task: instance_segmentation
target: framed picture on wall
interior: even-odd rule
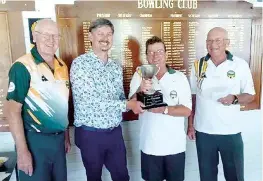
[[[41,20],[42,19],[44,18],[28,18],[29,29],[29,33],[31,48],[36,44],[33,42],[32,30],[33,31],[34,30],[37,23],[37,21]]]

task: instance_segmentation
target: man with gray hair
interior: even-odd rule
[[[120,64],[108,57],[108,51],[112,46],[114,30],[113,24],[109,20],[101,18],[92,22],[89,29],[89,39],[92,43],[92,50],[78,57],[73,61],[70,72],[70,78],[72,86],[74,109],[75,140],[76,145],[80,148],[82,158],[86,171],[87,181],[101,181],[102,170],[103,164],[109,170],[113,181],[128,181],[129,177],[127,168],[126,151],[120,124],[122,120],[122,111],[131,110],[137,114],[142,112],[142,103],[135,100],[126,100],[123,87],[123,77],[122,68]]]
[[[22,181],[67,181],[66,157],[65,153],[69,151],[70,147],[68,131],[67,132],[68,120],[67,116],[68,112],[69,80],[67,65],[60,59],[55,56],[58,46],[60,36],[56,22],[49,19],[43,19],[38,22],[33,32],[33,40],[35,44],[30,53],[19,58],[12,66],[9,73],[9,85],[7,97],[7,117],[10,125],[10,129],[16,145],[17,157],[17,161],[19,172],[19,179]]]
[[[190,80],[193,97],[193,105],[192,114],[189,118],[188,131],[188,135],[191,140],[196,139],[196,143],[200,175],[201,181],[217,181],[219,157],[219,152],[221,157],[226,181],[244,181],[244,166],[243,143],[241,133],[241,129],[239,121],[240,108],[240,104],[246,104],[253,101],[255,93],[252,76],[248,65],[246,61],[233,55],[226,50],[230,43],[226,29],[217,27],[210,30],[207,36],[206,45],[208,53],[207,55],[194,63],[191,72]]]

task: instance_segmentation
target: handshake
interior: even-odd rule
[[[144,106],[145,105],[141,102],[136,100],[136,98],[134,98],[130,99],[128,102],[127,100],[126,106],[127,110],[132,110],[135,114],[139,114],[144,112],[143,108]]]
[[[144,112],[145,110],[142,108],[146,106],[142,103],[143,102],[137,101],[136,94],[136,92],[132,97],[127,103],[126,106],[128,110],[132,110],[135,114],[139,114]],[[152,82],[151,80],[147,80],[143,79],[141,83],[139,88],[138,88],[137,92],[147,92],[152,86]]]

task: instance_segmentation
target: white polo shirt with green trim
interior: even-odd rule
[[[206,70],[202,72],[203,76],[202,80],[199,79],[197,71],[202,69],[193,65],[191,70],[190,81],[191,86],[192,94],[196,94],[196,106],[194,122],[194,126],[197,131],[209,134],[217,134],[221,135],[236,134],[241,132],[240,115],[240,104],[234,105],[226,106],[219,102],[217,100],[230,94],[234,95],[243,93],[247,93],[253,95],[255,94],[254,86],[252,76],[247,62],[242,59],[232,55],[232,54],[226,50],[227,58],[224,62],[217,66],[215,66],[211,59],[209,54],[205,57],[203,57],[205,62],[204,63]],[[195,62],[196,66],[199,62]]]
[[[183,152],[186,150],[186,135],[184,127],[185,117],[176,117],[159,113],[154,113],[146,111],[138,116],[141,123],[140,140],[140,149],[145,153],[151,155],[159,156],[163,156],[175,154]],[[168,68],[168,72],[166,72],[162,78],[158,81],[156,77],[154,77],[153,82],[154,82],[153,86],[155,90],[160,90],[163,95],[164,101],[170,106],[183,105],[192,110],[192,106],[191,93],[190,86],[186,77],[184,74],[178,71]],[[131,80],[129,97],[135,94],[141,83],[142,78],[136,71]]]

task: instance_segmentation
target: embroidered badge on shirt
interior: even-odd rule
[[[173,89],[170,93],[170,97],[173,99],[177,98],[177,92],[174,90]]]
[[[10,82],[8,90],[9,93],[14,91],[15,89],[15,84],[12,82]]]
[[[235,77],[235,72],[233,70],[229,70],[227,73],[227,76],[231,79]]]
[[[42,77],[42,81],[48,81],[46,77],[43,75],[42,75],[41,79]]]

